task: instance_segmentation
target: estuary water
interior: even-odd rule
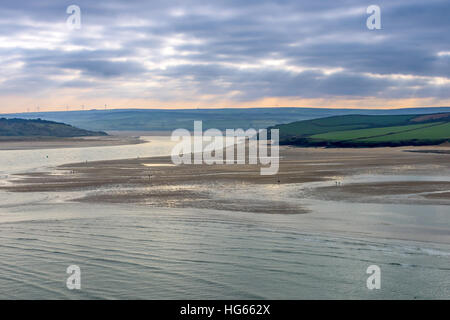
[[[147,141],[145,143],[129,145],[80,148],[66,148],[44,149],[22,150],[0,150],[0,174],[17,173],[19,172],[39,170],[69,163],[76,163],[88,161],[92,161],[124,159],[140,157],[163,156],[169,155],[176,142],[172,142],[168,136],[153,136],[151,137],[141,137],[142,140]]]
[[[361,204],[301,199],[312,213],[297,215],[264,214],[198,209],[151,208],[143,205],[67,203],[64,193],[0,193],[0,299],[362,299],[450,299],[450,223],[448,206],[391,204]],[[168,137],[152,137],[147,144],[124,146],[22,151],[0,151],[0,181],[5,184],[12,173],[37,170],[65,163],[167,155],[173,146]],[[298,185],[277,187],[286,189],[275,193],[262,186],[252,197],[275,195],[279,197],[293,197],[302,187]],[[66,268],[75,264],[81,268],[81,290],[68,290]],[[366,270],[372,264],[381,268],[381,290],[368,290]],[[405,235],[412,232],[420,233],[422,241],[410,240]],[[228,197],[248,196],[229,191]],[[442,233],[441,241],[436,241],[436,233]]]

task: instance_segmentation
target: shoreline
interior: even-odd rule
[[[121,136],[112,135],[110,136],[95,136],[81,137],[59,138],[39,138],[35,139],[29,138],[20,138],[8,140],[0,140],[0,151],[7,150],[25,150],[48,149],[75,148],[102,147],[100,146],[115,146],[137,144],[144,143],[146,142],[139,137]]]

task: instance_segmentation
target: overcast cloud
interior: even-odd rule
[[[115,0],[101,1],[0,0],[0,100],[12,105],[17,97],[26,96],[37,101],[47,96],[67,97],[68,103],[77,104],[96,98],[115,99],[133,99],[159,101],[166,106],[179,101],[213,103],[218,100],[236,104],[270,98],[293,99],[327,99],[331,101],[342,99],[431,99],[436,105],[450,100],[450,0],[355,1],[252,0],[240,1],[119,1]],[[366,26],[366,7],[374,3],[381,7],[382,30],[368,30]],[[82,29],[70,31],[66,26],[66,9],[71,3],[81,7]]]

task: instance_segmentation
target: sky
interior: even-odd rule
[[[277,1],[255,0],[164,1],[110,0],[104,1],[0,0],[0,113],[13,112],[101,108],[197,108],[278,107],[385,108],[450,106],[450,1],[442,0],[336,1],[281,0]],[[381,29],[369,30],[366,23],[370,15],[366,11],[371,4],[380,6]],[[81,10],[81,29],[68,28],[67,19],[72,15],[65,12],[70,5],[77,5]]]

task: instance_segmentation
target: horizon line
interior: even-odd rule
[[[372,108],[348,107],[324,107],[320,106],[316,107],[309,107],[271,106],[266,107],[231,107],[189,108],[179,108],[175,107],[165,108],[129,108],[125,107],[103,108],[90,108],[74,109],[58,110],[28,111],[18,112],[0,113],[5,115],[10,114],[34,114],[39,113],[62,112],[60,113],[69,112],[78,112],[101,111],[113,111],[134,110],[138,110],[142,111],[146,110],[161,111],[169,111],[204,110],[229,110],[233,109],[236,110],[249,109],[247,110],[256,109],[321,109],[325,110],[329,109],[334,110],[362,110],[366,111],[375,110],[394,110],[417,109],[429,109],[450,108],[450,106],[435,106],[413,107],[376,107]]]

